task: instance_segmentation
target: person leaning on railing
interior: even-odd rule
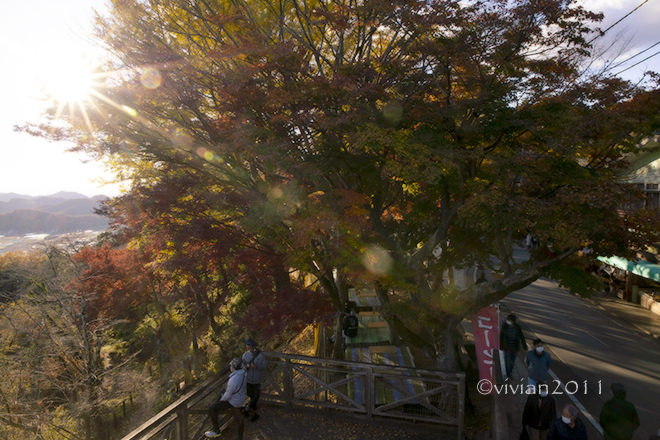
[[[244,422],[242,411],[242,407],[245,400],[246,379],[245,372],[242,367],[242,360],[239,358],[234,358],[229,364],[231,372],[227,384],[226,390],[219,401],[213,404],[209,407],[208,414],[213,426],[213,430],[205,432],[206,437],[218,437],[220,433],[218,417],[218,412],[231,410],[237,423],[238,431],[237,440],[243,440]]]

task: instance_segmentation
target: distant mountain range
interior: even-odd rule
[[[33,233],[39,233],[60,234],[88,230],[107,230],[108,223],[107,218],[94,214],[94,208],[100,207],[100,202],[108,197],[100,195],[89,198],[81,194],[70,192],[59,192],[54,195],[34,197],[11,193],[0,193],[0,235],[12,236]]]

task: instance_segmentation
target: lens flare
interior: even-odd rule
[[[137,111],[129,106],[123,105],[122,108],[125,112],[134,117],[137,116]]]
[[[403,108],[401,104],[398,100],[393,100],[388,102],[383,109],[383,116],[390,124],[394,125],[398,124],[401,120],[403,115]]]
[[[387,251],[378,245],[373,245],[364,250],[362,257],[362,262],[368,271],[377,276],[385,276],[391,268],[393,260]]]
[[[152,68],[147,68],[140,74],[140,81],[143,86],[149,89],[154,89],[159,87],[162,83],[162,77],[158,69]]]
[[[277,187],[276,187],[271,190],[270,195],[274,198],[278,199],[283,197],[284,194],[281,188]]]

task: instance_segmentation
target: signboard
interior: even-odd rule
[[[479,371],[481,380],[486,379],[492,382],[493,378],[492,372],[493,368],[493,349],[499,349],[499,332],[498,311],[495,306],[490,306],[480,309],[476,314],[471,317],[474,339]]]

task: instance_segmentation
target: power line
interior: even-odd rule
[[[632,65],[621,71],[615,74],[615,76],[619,75],[624,72],[630,69],[659,54],[660,54],[660,51],[659,51],[654,54],[642,60],[637,63]]]
[[[628,62],[646,52],[656,46],[660,44],[660,40],[654,44],[632,56],[608,68],[607,70],[612,70],[617,67]]]
[[[603,31],[588,42],[586,43],[588,44],[592,43],[595,40],[603,36],[611,29],[622,21],[633,13],[642,6],[650,0],[644,0],[643,2],[634,9],[610,26],[604,31]]]

